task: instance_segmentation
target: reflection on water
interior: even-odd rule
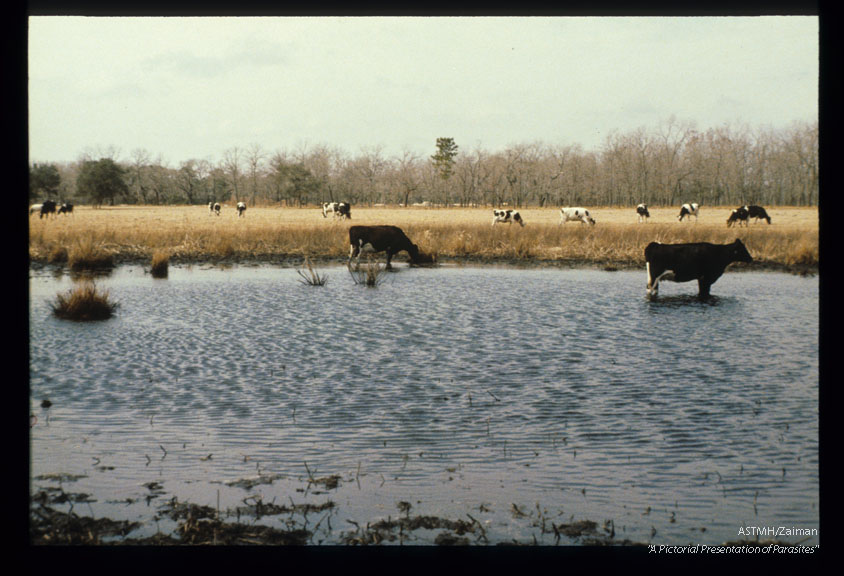
[[[512,511],[542,508],[553,521],[613,519],[617,538],[664,543],[717,543],[738,539],[738,527],[757,524],[818,528],[818,279],[763,273],[728,273],[715,284],[711,301],[699,302],[694,284],[665,284],[657,300],[646,298],[644,273],[474,268],[400,269],[375,290],[354,285],[345,268],[328,268],[329,283],[322,288],[302,285],[294,269],[251,268],[211,269],[170,267],[169,280],[154,280],[138,268],[124,268],[99,281],[121,305],[116,318],[97,324],[66,323],[50,317],[48,300],[72,281],[33,271],[30,283],[31,410],[39,420],[31,430],[32,474],[84,474],[73,489],[93,494],[96,515],[151,517],[154,504],[141,505],[145,483],[155,480],[183,501],[232,508],[251,492],[225,484],[259,474],[275,474],[279,481],[258,487],[263,501],[297,499],[310,475],[340,474],[345,481],[330,494],[347,518],[364,522],[397,514],[396,501],[413,502],[414,513],[480,518],[492,541],[551,539]]]

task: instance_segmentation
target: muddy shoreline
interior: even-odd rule
[[[527,258],[511,258],[480,256],[464,256],[462,257],[438,257],[435,264],[419,267],[434,267],[438,265],[500,267],[527,269],[597,269],[607,271],[632,270],[644,270],[644,262],[625,260],[549,259]],[[305,257],[297,255],[278,254],[274,255],[223,257],[183,257],[175,256],[170,259],[170,264],[182,266],[198,266],[207,265],[223,267],[238,266],[276,266],[282,268],[301,268],[305,262]],[[813,276],[819,274],[819,264],[806,264],[790,265],[774,262],[761,262],[757,261],[749,264],[736,263],[729,267],[730,272],[743,271],[780,272],[803,276]],[[114,266],[133,265],[149,268],[150,262],[148,258],[128,255],[118,255],[113,258]],[[29,267],[36,269],[55,269],[60,270],[67,267],[64,263],[51,262],[46,258],[30,258]],[[309,257],[311,264],[315,266],[345,266],[348,258],[326,257]],[[406,264],[407,260],[400,256],[393,261]]]
[[[244,499],[244,506],[224,511],[179,500],[160,491],[160,486],[150,486],[151,498],[158,502],[152,522],[169,520],[174,527],[145,536],[135,534],[145,523],[137,521],[118,520],[81,513],[87,503],[97,502],[90,494],[66,492],[64,486],[74,483],[75,478],[62,475],[38,480],[59,485],[42,486],[30,496],[29,537],[32,546],[129,546],[133,547],[206,546],[419,546],[533,546],[624,547],[646,551],[653,542],[632,541],[617,534],[614,520],[599,522],[587,519],[555,521],[543,515],[541,510],[524,510],[512,504],[513,518],[525,519],[544,538],[540,544],[534,536],[520,540],[490,541],[484,523],[471,514],[453,518],[413,513],[413,504],[397,501],[395,515],[363,521],[346,520],[342,523],[336,515],[338,505],[323,491],[314,491],[322,497],[321,503],[282,504],[264,503],[256,499]],[[776,540],[739,540],[722,543],[722,546],[760,548],[773,544],[782,547],[799,547],[801,543]],[[340,482],[336,476],[309,480],[308,487],[320,484],[330,492]],[[270,526],[262,522],[273,518],[282,528]],[[333,532],[337,535],[326,544],[325,537]]]

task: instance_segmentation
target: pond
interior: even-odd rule
[[[172,530],[158,510],[167,498],[207,506],[231,515],[254,503],[333,505],[300,520],[316,528],[311,543],[337,544],[357,528],[377,519],[421,515],[476,521],[484,526],[484,543],[572,544],[547,526],[589,519],[619,540],[660,544],[715,544],[753,538],[748,528],[772,526],[814,531],[810,537],[764,535],[760,538],[819,544],[818,388],[819,278],[730,270],[714,285],[710,302],[696,300],[697,283],[662,283],[659,299],[645,297],[645,272],[481,267],[408,268],[402,263],[375,289],[355,284],[345,268],[327,266],[325,287],[304,286],[294,268],[171,266],[169,278],[156,281],[140,267],[123,266],[98,282],[120,305],[114,318],[102,322],[78,323],[53,318],[49,302],[73,284],[66,275],[30,270],[30,403],[31,491],[52,487],[88,496],[74,506],[74,513],[141,522],[139,536]],[[404,534],[401,543],[431,544],[437,531]],[[290,519],[268,516],[249,521],[277,525]],[[332,484],[313,481],[334,476]]]

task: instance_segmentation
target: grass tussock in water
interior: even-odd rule
[[[169,262],[169,252],[158,250],[153,253],[151,260],[151,266],[150,270],[151,274],[154,278],[165,278],[168,276]]]
[[[52,305],[53,313],[59,318],[77,321],[87,321],[102,320],[110,318],[118,307],[117,303],[111,301],[108,290],[99,290],[94,283],[85,281],[64,293],[58,294]]]
[[[114,267],[114,259],[112,255],[104,249],[103,242],[99,240],[93,235],[88,235],[75,239],[67,253],[67,262],[70,269],[75,271],[88,270],[100,270]]]
[[[388,207],[378,208],[356,207],[355,224],[392,224],[401,227],[424,254],[436,254],[438,260],[461,260],[526,264],[609,265],[620,267],[644,266],[643,249],[652,241],[729,243],[740,237],[752,254],[757,265],[786,268],[813,268],[819,264],[818,208],[767,207],[773,224],[753,223],[746,227],[727,228],[726,223],[731,207],[702,207],[698,221],[678,222],[676,207],[650,207],[651,219],[639,225],[634,208],[589,208],[597,223],[593,227],[575,222],[561,224],[558,208],[521,208],[526,227],[491,223],[491,208],[459,208],[437,209]],[[83,206],[74,211],[74,221],[34,221],[30,223],[30,257],[35,261],[62,262],[56,247],[67,246],[67,261],[72,266],[107,266],[109,255],[120,260],[146,260],[151,252],[162,251],[181,261],[250,260],[266,261],[345,260],[349,251],[348,222],[323,218],[319,208],[254,207],[248,219],[238,218],[233,211],[220,217],[209,217],[205,206],[126,206],[91,209]]]

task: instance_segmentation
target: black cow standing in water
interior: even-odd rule
[[[644,249],[648,279],[647,288],[649,296],[657,296],[659,281],[663,279],[678,282],[698,280],[700,300],[710,297],[710,287],[723,273],[727,266],[733,262],[752,262],[753,259],[742,242],[737,238],[734,243],[723,245],[707,243],[664,244],[657,242],[652,242]]]
[[[349,227],[350,256],[348,262],[349,266],[356,256],[359,262],[361,252],[373,253],[386,252],[386,268],[391,268],[391,258],[399,252],[405,251],[409,254],[411,264],[427,263],[432,261],[431,257],[420,253],[417,245],[413,243],[399,227],[388,225],[374,225],[370,226],[357,225]]]

